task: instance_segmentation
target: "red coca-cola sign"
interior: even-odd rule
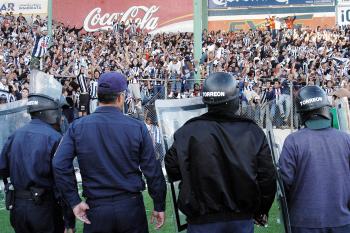
[[[66,0],[53,0],[53,19],[68,25],[79,27],[84,26],[85,31],[92,32],[100,30],[105,30],[112,29],[112,25],[115,20],[119,22],[123,21],[126,22],[133,20],[138,24],[140,28],[149,31],[153,31],[158,29],[165,30],[169,29],[173,31],[179,30],[180,31],[189,26],[193,13],[193,2],[189,0],[116,0],[82,0],[78,1]]]

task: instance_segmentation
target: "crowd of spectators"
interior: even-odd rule
[[[157,94],[160,99],[166,95],[170,98],[184,98],[200,95],[201,83],[195,81],[195,72],[203,79],[212,72],[223,71],[232,73],[240,82],[242,107],[248,111],[258,120],[262,120],[268,109],[271,117],[278,115],[282,123],[287,120],[291,112],[292,99],[291,95],[303,85],[321,85],[330,96],[338,88],[349,88],[350,28],[313,29],[293,26],[294,18],[286,18],[286,26],[280,25],[276,28],[276,19],[272,17],[267,20],[265,28],[253,30],[229,32],[217,31],[203,32],[202,58],[196,63],[193,58],[193,33],[171,33],[151,34],[141,30],[134,21],[114,23],[113,30],[87,33],[81,28],[54,22],[52,43],[40,61],[40,69],[55,76],[64,86],[63,94],[69,99],[73,108],[78,105],[81,90],[77,77],[80,73],[86,78],[88,87],[101,73],[109,71],[118,71],[125,74],[129,81],[129,99],[139,108]],[[39,38],[47,36],[46,20],[39,16],[27,18],[10,13],[0,16],[0,103],[19,100],[28,96],[29,75],[34,54],[33,50]]]

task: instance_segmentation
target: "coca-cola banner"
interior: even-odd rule
[[[112,29],[113,21],[128,23],[130,20],[134,20],[138,24],[140,28],[149,31],[192,31],[192,26],[191,22],[193,13],[193,2],[190,0],[108,0],[82,0],[78,1],[66,0],[53,0],[53,14],[54,20],[65,23],[67,25],[79,27],[84,26],[85,31],[90,32]]]

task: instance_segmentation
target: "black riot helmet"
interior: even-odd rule
[[[306,86],[301,89],[298,93],[296,99],[296,104],[297,110],[301,117],[301,123],[307,127],[313,129],[321,129],[330,127],[332,119],[330,111],[330,104],[328,100],[326,93],[320,87],[316,86]]]
[[[28,108],[28,113],[30,113],[31,117],[39,119],[47,123],[53,125],[53,124],[57,124],[59,125],[61,120],[62,114],[62,107],[66,105],[69,105],[62,99],[64,98],[57,99],[53,99],[47,96],[36,94],[31,94],[28,96],[28,100],[27,104]]]
[[[235,108],[239,108],[239,91],[238,84],[235,78],[231,74],[223,72],[217,72],[208,76],[204,82],[203,89],[203,102],[209,106],[213,105],[217,105],[224,104],[230,102],[234,102]]]

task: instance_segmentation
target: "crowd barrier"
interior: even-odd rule
[[[277,101],[276,99],[263,103],[253,103],[252,101],[248,102],[244,101],[240,101],[239,111],[236,113],[240,116],[248,118],[253,120],[261,127],[266,129],[270,124],[273,128],[282,129],[287,129],[291,131],[291,132],[300,127],[299,115],[297,114],[296,107],[294,101],[295,97],[293,93],[294,87],[290,84],[290,94],[286,94],[282,95]],[[157,99],[169,99],[168,94],[169,87],[173,81],[166,79],[164,87],[154,94],[147,102],[143,107],[144,112],[146,116],[152,119],[155,124],[158,122],[157,117],[155,110],[154,104]],[[195,82],[198,82],[201,86],[201,83],[204,79],[199,80],[191,79]],[[185,97],[186,98],[191,98],[190,94],[186,95],[182,95],[181,98]]]

